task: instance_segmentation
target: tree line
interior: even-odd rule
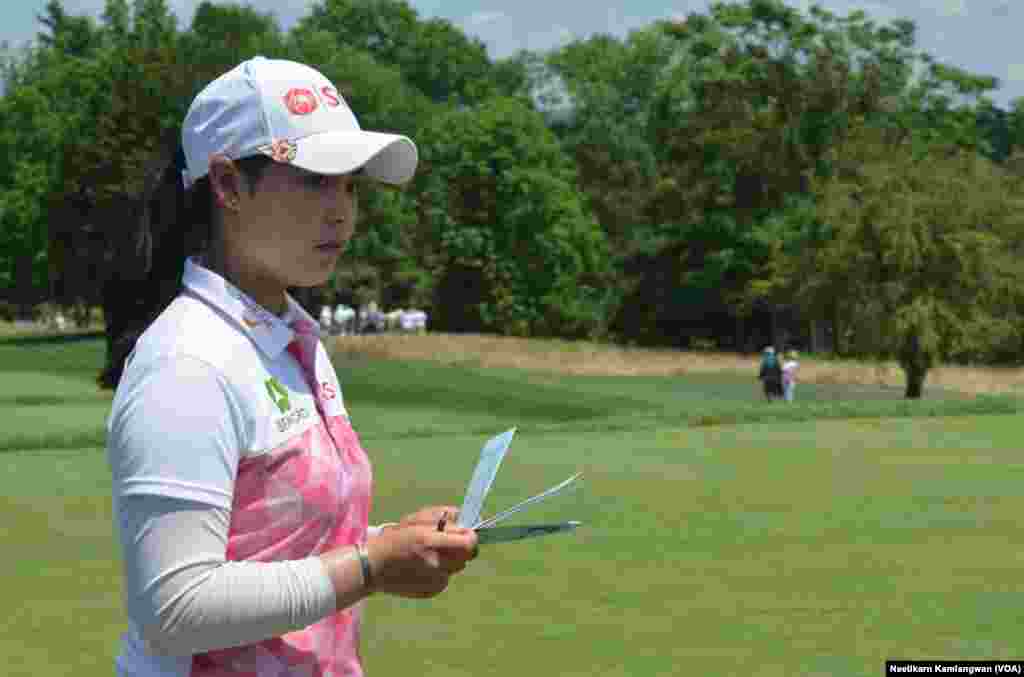
[[[22,304],[46,295],[62,303],[98,303],[131,285],[143,287],[160,234],[140,231],[138,199],[193,97],[205,83],[254,54],[310,62],[335,82],[365,128],[408,134],[420,146],[421,168],[405,190],[375,188],[361,195],[360,231],[327,288],[306,293],[304,302],[336,301],[427,308],[436,330],[601,339],[636,344],[749,350],[773,342],[844,355],[895,358],[907,373],[907,396],[920,397],[927,370],[941,361],[1010,364],[1021,360],[1021,187],[1024,167],[1024,99],[1002,110],[989,97],[999,82],[940,61],[918,49],[911,20],[879,24],[862,10],[842,17],[816,6],[803,13],[778,0],[719,2],[682,20],[656,21],[621,38],[600,34],[545,53],[522,51],[507,59],[490,59],[483,44],[446,20],[422,17],[403,0],[321,0],[290,31],[248,5],[202,2],[189,26],[181,28],[164,0],[107,0],[101,19],[69,14],[59,0],[49,0],[33,45],[3,57],[0,70],[0,286]]]

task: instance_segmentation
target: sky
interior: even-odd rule
[[[409,3],[423,16],[446,18],[483,41],[494,58],[509,56],[520,49],[546,50],[577,38],[585,38],[596,33],[607,33],[621,37],[660,18],[681,17],[692,11],[705,11],[709,0],[443,0],[413,0]],[[1024,47],[1015,48],[1024,22],[1024,1],[1015,0],[817,0],[821,6],[841,16],[860,8],[879,23],[901,18],[912,19],[918,27],[917,46],[940,61],[960,67],[972,73],[998,77],[1002,86],[991,95],[998,105],[1006,107],[1010,100],[1024,95]],[[17,46],[31,40],[37,31],[36,17],[47,0],[3,0],[0,4],[0,40]],[[247,5],[274,13],[283,29],[288,29],[319,0],[248,0]],[[166,0],[179,18],[179,28],[187,27],[200,0]],[[104,0],[63,0],[67,10],[74,14],[85,12],[99,16]],[[806,10],[812,0],[786,0],[789,5]]]

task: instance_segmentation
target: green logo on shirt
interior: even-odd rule
[[[270,377],[265,383],[267,390],[272,402],[277,406],[282,413],[288,412],[290,408],[290,404],[287,391],[276,378]]]

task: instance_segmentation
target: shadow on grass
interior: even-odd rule
[[[830,403],[816,403],[790,407],[743,406],[727,408],[712,404],[703,410],[683,412],[621,412],[616,415],[581,417],[559,420],[538,418],[531,420],[520,430],[519,435],[609,432],[647,431],[659,428],[696,428],[745,424],[776,424],[806,422],[820,420],[953,417],[957,416],[1010,415],[1020,413],[1020,399],[1002,396],[984,396],[973,400],[852,402],[837,405]],[[106,446],[106,431],[104,425],[76,431],[15,433],[0,436],[0,453],[38,450],[89,449]],[[494,433],[494,425],[466,425],[456,422],[439,422],[433,425],[408,426],[402,429],[373,431],[359,434],[363,439],[391,439],[441,437],[457,435],[489,435]]]
[[[32,373],[47,374],[64,379],[87,381],[94,384],[104,365],[106,348],[103,334],[98,332],[77,334],[4,337],[0,338],[0,372],[17,372],[24,375]],[[51,394],[62,395],[57,392]]]
[[[557,422],[606,417],[615,413],[643,408],[646,403],[627,397],[581,392],[569,378],[564,384],[544,384],[530,379],[526,373],[519,377],[476,369],[435,365],[423,362],[368,361],[357,365],[339,365],[338,371],[346,397],[364,404],[431,408],[443,411],[495,413],[521,420]]]
[[[105,427],[96,427],[90,430],[50,433],[24,433],[8,435],[0,440],[0,452],[39,451],[79,449],[84,451],[106,446],[106,432]]]
[[[99,391],[94,395],[67,396],[59,395],[17,395],[10,397],[0,397],[0,406],[52,406],[86,404],[91,404],[112,400],[112,391]]]
[[[98,331],[64,334],[25,335],[20,336],[0,337],[0,345],[7,346],[29,347],[34,346],[62,345],[105,338],[105,333]]]

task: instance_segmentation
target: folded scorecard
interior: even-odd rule
[[[474,529],[477,533],[479,545],[521,540],[551,534],[572,531],[582,523],[576,521],[538,525],[497,527],[497,525],[525,509],[540,502],[575,489],[580,485],[581,472],[574,475],[557,485],[485,520],[480,519],[484,502],[515,433],[514,428],[489,440],[484,446],[468,487],[457,521],[457,526]]]

